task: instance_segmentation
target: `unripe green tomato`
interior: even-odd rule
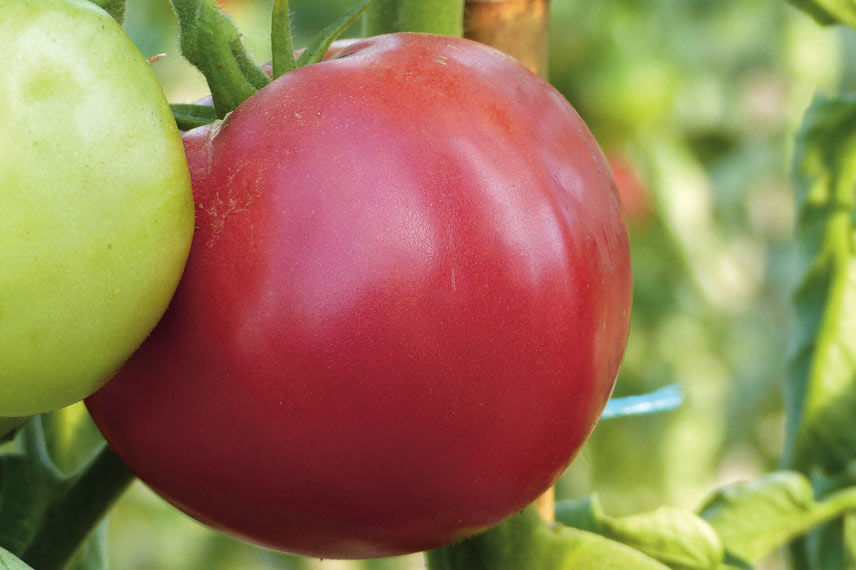
[[[24,416],[58,408],[86,397],[108,380],[146,337],[165,311],[184,267],[193,231],[193,206],[188,169],[180,137],[162,91],[145,60],[118,24],[102,10],[83,0],[0,0],[0,53],[4,54],[0,83],[0,371],[0,416]]]

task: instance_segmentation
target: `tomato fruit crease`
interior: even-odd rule
[[[592,430],[610,394],[624,350],[630,317],[631,277],[628,243],[618,198],[606,160],[582,120],[558,92],[503,53],[467,40],[421,34],[393,34],[351,43],[328,60],[285,74],[248,99],[222,122],[183,135],[197,203],[198,226],[184,278],[162,323],[113,381],[87,401],[93,417],[114,449],[147,484],[186,513],[219,529],[272,548],[327,558],[380,557],[434,548],[479,532],[524,508],[559,477]]]

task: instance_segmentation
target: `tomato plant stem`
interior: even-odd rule
[[[215,0],[171,0],[178,18],[180,29],[180,43],[182,55],[202,72],[208,83],[218,116],[222,118],[268,82],[268,77],[251,61],[242,44],[240,33],[232,20],[218,8]]]
[[[21,558],[33,567],[42,570],[61,570],[114,503],[134,479],[134,475],[121,461],[109,446],[105,445],[91,461],[76,475],[69,480],[65,489],[52,503],[42,520],[42,525],[37,531]]]
[[[513,0],[509,1],[483,0],[467,0],[464,19],[464,27],[465,37],[492,46],[514,57],[535,73],[546,79],[547,75],[549,16],[549,0]]]
[[[369,36],[395,32],[414,32],[433,33],[459,37],[463,36],[463,8],[464,0],[376,0],[371,8],[367,11],[363,21],[363,27],[364,35]]]
[[[399,13],[399,3],[395,0],[376,0],[373,4],[364,14],[362,21],[363,30],[362,31],[363,36],[368,37],[396,31],[399,25],[398,15]]]
[[[271,36],[273,77],[276,78],[296,68],[296,62],[293,51],[289,5],[288,0],[275,0],[273,7]]]
[[[547,545],[543,544],[544,532],[548,527],[531,507],[487,531],[457,543],[425,552],[426,566],[428,570],[499,570],[547,568],[557,567],[544,564],[543,559],[550,555],[550,549],[557,547],[552,544]]]

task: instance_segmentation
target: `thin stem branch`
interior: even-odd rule
[[[41,415],[33,416],[23,429],[21,442],[23,453],[31,467],[33,473],[38,473],[40,472],[57,481],[62,480],[62,475],[54,463],[49,454],[44,434],[44,429]]]
[[[240,35],[233,21],[218,8],[215,0],[172,0],[180,28],[180,43],[182,55],[202,72],[208,83],[218,116],[223,118],[270,80],[250,59],[243,48]]]
[[[273,7],[272,18],[271,43],[272,51],[273,78],[277,78],[286,73],[293,70],[297,67],[294,55],[289,6],[288,0],[275,0]]]
[[[134,480],[134,476],[106,443],[94,458],[74,476],[70,478],[65,489],[52,503],[45,514],[40,527],[21,557],[28,564],[40,570],[62,570],[83,542],[102,519],[113,504]]]

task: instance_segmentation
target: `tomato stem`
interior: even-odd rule
[[[525,66],[543,78],[547,77],[549,19],[549,0],[517,0],[496,2],[496,0],[467,0],[464,19],[465,37],[494,47],[516,58]]]
[[[64,567],[118,498],[134,480],[134,476],[106,443],[92,460],[67,482],[65,489],[52,503],[42,520],[42,524],[21,557],[28,564],[40,570],[60,570]]]
[[[369,36],[395,32],[413,32],[432,33],[458,37],[463,37],[463,16],[464,0],[376,0],[371,8],[367,11],[363,21],[363,31],[365,36]]]
[[[550,542],[557,539],[549,530],[549,526],[539,517],[534,508],[530,507],[487,531],[457,543],[425,552],[425,559],[428,570],[507,570],[524,568],[531,570],[558,567],[542,563],[543,559],[549,557],[552,549],[558,546]]]
[[[219,9],[215,0],[171,0],[178,18],[180,29],[180,43],[182,55],[202,72],[208,83],[217,113],[220,119],[269,82],[269,78],[252,61],[243,46],[240,33],[231,18]]]
[[[271,35],[273,78],[279,77],[285,73],[294,70],[297,66],[294,56],[290,14],[288,0],[275,0],[272,13],[272,24]]]

